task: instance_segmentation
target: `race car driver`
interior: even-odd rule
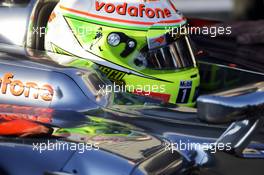
[[[198,90],[200,78],[188,34],[179,31],[186,25],[186,20],[176,9],[174,3],[170,0],[102,0],[61,0],[57,5],[50,16],[45,37],[45,49],[49,51],[72,56],[72,59],[67,62],[67,65],[82,67],[87,67],[93,65],[97,65],[101,71],[121,89],[141,95],[144,95],[159,99],[164,102],[190,106],[194,105]]]

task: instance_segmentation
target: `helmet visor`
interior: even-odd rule
[[[149,51],[142,51],[140,56],[145,58],[144,66],[151,69],[163,69],[172,70],[185,68],[194,67],[196,65],[192,50],[190,44],[188,36],[183,35],[173,42],[167,45],[160,48],[148,50]],[[139,59],[138,63],[140,63],[140,60],[143,60]]]

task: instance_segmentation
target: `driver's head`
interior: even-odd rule
[[[125,84],[139,85],[144,85],[149,82],[152,85],[158,84],[159,85],[163,82],[177,83],[173,89],[169,87],[165,91],[167,102],[176,102],[180,85],[182,81],[192,81],[190,77],[185,77],[187,72],[181,74],[180,72],[190,69],[196,69],[195,61],[193,56],[188,37],[185,35],[177,35],[171,36],[169,31],[173,28],[178,28],[185,25],[186,21],[181,14],[179,14],[171,0],[78,0],[71,1],[61,0],[50,16],[45,42],[45,46],[46,50],[69,55],[78,58],[88,59],[100,66],[100,68],[111,80]],[[183,99],[181,103],[188,103],[192,101],[190,96],[189,99]],[[163,95],[159,89],[157,93],[163,100]],[[178,78],[172,76],[174,73],[178,73]],[[198,74],[198,71],[192,71],[192,74]],[[196,87],[199,77],[195,81]],[[193,89],[190,95],[195,93]]]

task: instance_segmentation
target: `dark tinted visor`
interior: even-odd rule
[[[164,47],[153,50],[143,51],[141,57],[142,55],[145,59],[145,63],[144,64],[147,68],[154,69],[180,69],[184,68],[193,67],[195,66],[195,61],[193,57],[192,51],[188,37],[184,35],[180,37],[175,41]]]

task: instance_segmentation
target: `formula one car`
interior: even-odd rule
[[[0,169],[2,175],[17,174],[44,174],[48,175],[71,174],[232,174],[236,172],[242,174],[262,174],[263,168],[263,139],[257,131],[261,131],[263,111],[263,83],[261,82],[217,94],[200,96],[198,100],[197,111],[191,108],[168,106],[161,106],[155,100],[127,93],[110,93],[101,96],[95,84],[112,84],[95,69],[80,69],[62,66],[52,61],[50,57],[39,51],[28,50],[24,53],[14,46],[2,46],[0,62],[1,72],[0,114],[1,119],[0,130],[0,150],[1,154]],[[253,73],[243,72],[245,76]],[[55,58],[62,55],[54,54]]]
[[[72,56],[42,51],[44,47],[43,37],[29,36],[33,49],[14,46],[14,44],[22,46],[29,42],[25,40],[27,25],[42,27],[46,24],[53,7],[58,3],[54,1],[19,1],[11,6],[6,2],[0,11],[4,24],[14,24],[12,18],[21,22],[21,30],[12,33],[9,25],[1,31],[1,44],[0,49],[1,85],[0,100],[1,106],[0,110],[2,122],[0,126],[1,144],[0,170],[1,174],[97,174],[232,174],[263,174],[263,140],[261,134],[262,130],[263,104],[263,73],[252,68],[245,70],[240,68],[247,68],[245,64],[230,67],[230,60],[226,60],[222,65],[211,63],[217,59],[210,60],[210,57],[201,58],[199,64],[201,70],[202,84],[201,90],[203,94],[215,93],[211,95],[199,96],[196,108],[189,108],[181,107],[171,104],[162,104],[157,100],[124,92],[114,93],[108,90],[113,84],[105,77],[97,66],[89,66],[84,69],[67,65],[63,62],[53,62],[60,60],[72,60]],[[222,79],[216,78],[219,73]],[[28,19],[33,14],[34,18]]]

